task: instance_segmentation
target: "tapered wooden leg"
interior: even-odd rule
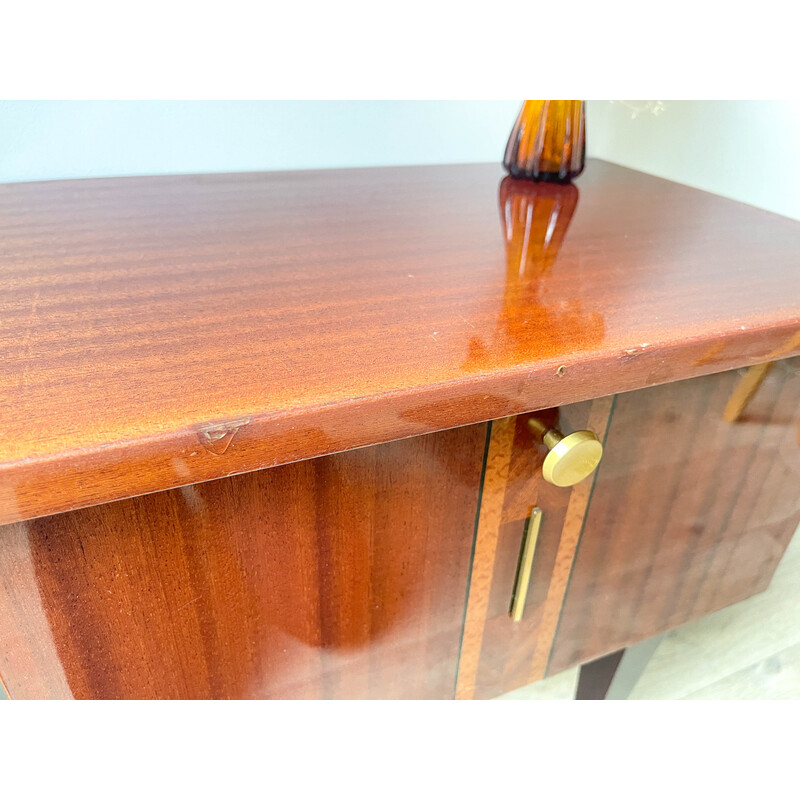
[[[740,417],[770,371],[774,365],[774,361],[751,366],[740,381],[730,398],[723,413],[723,419],[728,422],[736,422]]]
[[[662,639],[664,635],[659,635],[627,648],[615,652],[581,666],[576,694],[576,700],[616,700],[627,699],[647,665]]]

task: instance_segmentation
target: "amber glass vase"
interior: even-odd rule
[[[567,100],[525,100],[507,144],[503,165],[514,178],[565,183],[577,177],[583,171],[585,156],[585,101]]]

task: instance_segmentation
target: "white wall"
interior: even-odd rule
[[[461,163],[501,159],[507,137],[521,103],[514,101],[210,101],[0,101],[0,182],[117,175],[320,168],[427,163]]]
[[[770,210],[800,220],[800,102],[764,101],[664,101],[665,109],[659,116],[643,113],[632,120],[631,110],[620,104],[603,101],[589,101],[587,109],[587,148],[590,155],[703,189]],[[638,108],[644,103],[633,103]]]
[[[115,175],[262,170],[424,163],[499,161],[521,102],[505,101],[0,101],[0,182]],[[589,154],[708,190],[800,219],[800,102],[760,102],[667,101],[662,115],[643,114],[633,120],[626,106],[590,100],[587,113],[587,138]]]

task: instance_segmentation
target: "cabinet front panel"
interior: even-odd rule
[[[548,669],[550,674],[655,635],[765,590],[800,518],[800,359],[777,362],[734,422],[725,421],[722,414],[746,384],[746,370],[728,372],[624,394],[618,396]]]
[[[593,481],[593,476],[570,488],[557,487],[543,480],[542,465],[546,450],[527,425],[530,414],[493,421],[479,517],[459,675],[457,697],[464,699],[487,699],[542,678],[544,676]],[[589,427],[603,439],[614,398],[610,397],[538,412],[534,415],[548,425],[569,432]],[[519,621],[511,619],[510,608],[519,566],[525,526],[535,507],[541,510],[541,520],[524,607]]]
[[[487,428],[480,424],[7,526],[0,528],[0,671],[11,697],[159,698],[450,698],[454,689]]]

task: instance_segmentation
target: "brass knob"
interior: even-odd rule
[[[537,418],[529,418],[527,422],[531,430],[540,436],[549,451],[543,462],[543,477],[549,482],[560,487],[567,487],[578,483],[593,473],[602,458],[603,448],[595,433],[589,430],[581,430],[565,435],[555,428],[549,428]]]

